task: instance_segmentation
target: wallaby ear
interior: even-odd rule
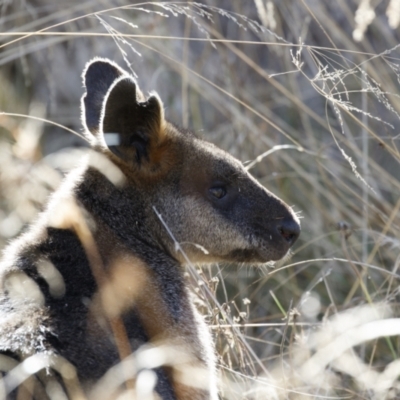
[[[114,81],[123,75],[128,75],[127,73],[111,61],[106,59],[96,58],[87,64],[82,74],[83,83],[86,89],[86,91],[81,100],[81,116],[84,127],[95,136],[99,133],[100,127],[100,118],[105,97]]]
[[[122,76],[114,82],[107,95],[103,107],[101,122],[101,132],[103,133],[105,142],[110,150],[119,157],[129,164],[136,163],[140,165],[145,160],[152,162],[152,150],[156,148],[162,141],[164,133],[163,125],[164,125],[163,105],[157,94],[153,94],[146,100],[138,88],[135,81],[129,76]]]

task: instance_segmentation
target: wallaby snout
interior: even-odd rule
[[[296,221],[292,218],[288,218],[279,223],[278,222],[277,229],[278,231],[286,242],[287,242],[289,247],[291,247],[295,242],[298,238],[300,234],[300,227],[297,221]]]
[[[291,248],[298,238],[300,234],[300,225],[296,216],[290,214],[282,219],[274,220],[273,227],[269,228],[276,234],[271,236],[275,238],[274,245],[274,250],[275,254],[271,260],[276,261],[285,257]]]
[[[271,194],[267,190],[263,189],[268,195],[268,199],[262,213],[257,213],[255,208],[250,208],[250,213],[255,214],[256,222],[250,222],[254,233],[253,238],[255,242],[254,246],[257,250],[257,255],[253,261],[260,262],[277,261],[285,257],[298,238],[301,230],[299,219],[291,209],[282,201]]]

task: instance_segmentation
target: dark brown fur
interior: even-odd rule
[[[116,393],[96,392],[95,383],[120,361],[144,345],[166,346],[176,350],[165,365],[154,365],[157,376],[156,391],[162,399],[217,399],[214,356],[210,334],[191,303],[183,272],[186,260],[160,219],[159,214],[192,263],[225,262],[263,263],[284,257],[299,234],[298,220],[288,206],[256,182],[245,170],[240,162],[213,145],[179,129],[164,119],[162,104],[156,93],[145,99],[131,76],[110,61],[98,59],[89,64],[84,73],[85,95],[82,101],[82,120],[94,149],[83,167],[70,175],[50,202],[47,209],[30,231],[17,240],[6,250],[0,269],[0,352],[20,361],[43,355],[49,357],[47,374],[43,371],[21,389],[39,399],[45,398],[45,389],[55,378],[71,398],[76,392],[108,397]],[[4,380],[6,392],[15,389],[13,375],[9,374]],[[65,375],[60,365],[73,366],[77,372]],[[127,374],[127,388],[134,387],[134,376]]]

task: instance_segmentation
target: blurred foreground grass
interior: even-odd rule
[[[47,197],[59,184],[65,173],[78,164],[86,143],[66,129],[80,132],[79,99],[83,92],[79,76],[86,62],[94,56],[108,56],[136,74],[142,89],[159,91],[169,119],[197,132],[242,160],[265,186],[302,213],[302,233],[291,258],[271,269],[217,265],[198,270],[201,279],[193,279],[192,288],[198,295],[197,302],[212,327],[219,356],[222,396],[227,399],[302,398],[334,398],[387,399],[400,397],[399,320],[398,293],[400,242],[399,93],[400,71],[398,18],[400,2],[345,1],[323,2],[309,0],[179,3],[104,1],[68,2],[68,6],[44,0],[1,3],[0,85],[0,247],[24,229],[43,207]],[[203,294],[200,287],[206,283],[216,295],[219,305]]]

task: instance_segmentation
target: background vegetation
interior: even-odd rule
[[[273,0],[177,2],[158,3],[117,0],[55,2],[44,0],[2,0],[0,10],[0,249],[34,219],[66,172],[78,164],[86,143],[70,131],[81,132],[79,102],[83,91],[79,73],[93,56],[107,56],[136,74],[143,91],[157,90],[164,102],[168,118],[182,126],[189,127],[242,160],[262,184],[292,205],[302,215],[302,234],[289,259],[270,269],[217,265],[198,271],[202,279],[193,279],[192,288],[198,295],[198,303],[213,329],[219,357],[221,396],[227,399],[285,399],[330,398],[381,399],[400,398],[399,313],[398,307],[400,204],[399,132],[400,107],[399,90],[400,76],[399,41],[400,1],[361,1]],[[204,294],[203,285],[208,285],[217,298]]]

